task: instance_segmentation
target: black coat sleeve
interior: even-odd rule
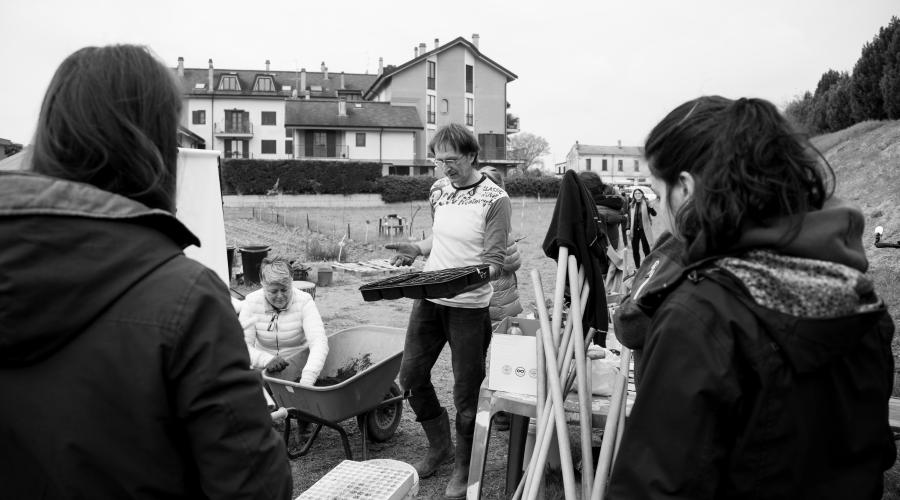
[[[184,429],[204,493],[208,498],[249,499],[290,499],[292,492],[292,478],[283,442],[274,431],[262,392],[263,388],[259,374],[249,368],[250,362],[242,331],[227,293],[220,281],[211,271],[205,270],[198,277],[181,316],[184,320],[180,328],[181,337],[173,355],[169,370],[175,409]]]
[[[623,439],[613,470],[608,499],[702,499],[715,498],[721,469],[726,465],[728,423],[736,407],[739,391],[738,378],[733,361],[734,346],[728,335],[722,335],[724,326],[709,309],[695,302],[687,305],[673,298],[653,316],[644,354],[644,373],[634,406],[627,422]]]

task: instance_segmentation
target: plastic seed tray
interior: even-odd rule
[[[489,281],[489,265],[483,265],[452,268],[442,270],[413,272],[394,276],[360,286],[364,301],[393,300],[402,298],[423,299],[449,298],[481,286]]]
[[[403,470],[376,465],[368,462],[358,462],[345,460],[315,483],[311,488],[299,496],[296,500],[322,500],[345,499],[372,500],[401,500],[407,498],[415,483],[415,469]]]

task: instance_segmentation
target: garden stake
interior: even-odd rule
[[[584,330],[583,331],[580,291],[578,285],[578,264],[575,256],[569,256],[568,268],[571,303],[569,314],[571,324],[573,325],[574,353],[579,401],[580,431],[581,436],[582,464],[581,482],[582,488],[582,498],[587,499],[591,490],[591,481],[593,472],[591,441],[592,422],[591,417],[591,391],[587,378],[589,374],[586,366],[586,352],[583,340]]]
[[[557,264],[557,269],[553,302],[552,331],[552,337],[556,344],[559,344],[560,336],[560,331],[562,319],[563,301],[565,288],[566,278],[567,261],[569,253],[568,247],[560,247],[558,250]]]
[[[607,417],[602,444],[591,496],[591,500],[603,500],[613,460],[613,453],[616,446],[617,426],[624,425],[624,421],[619,422],[619,416],[621,412],[621,407],[625,405],[627,389],[627,370],[624,375],[620,372],[616,375],[614,387],[611,398],[610,408]],[[630,360],[631,351],[623,346],[621,364],[627,367]]]
[[[553,404],[560,454],[564,487],[566,498],[575,498],[574,469],[572,462],[567,435],[567,426],[564,411],[564,400],[560,380],[555,377],[549,377],[548,384]],[[543,341],[545,348],[545,356],[549,373],[557,373],[558,369],[555,357],[553,355],[554,350],[551,336],[541,333],[539,341]],[[542,327],[546,328],[549,324],[548,312],[544,300],[538,300],[538,311]],[[542,298],[542,291],[539,287],[539,277],[536,270],[532,270],[532,277],[534,281],[536,297]],[[533,488],[529,493],[529,500],[535,500],[538,489]]]

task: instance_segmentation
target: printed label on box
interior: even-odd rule
[[[490,389],[529,395],[536,395],[537,370],[536,365],[536,340],[534,336],[495,334],[492,341],[490,356],[490,365],[488,377],[488,388]]]

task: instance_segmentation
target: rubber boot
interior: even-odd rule
[[[427,478],[434,474],[439,466],[448,461],[454,455],[454,449],[451,440],[449,418],[446,410],[442,410],[442,414],[435,418],[421,422],[423,428],[429,443],[429,448],[425,457],[421,460],[413,464],[419,478]]]
[[[470,460],[473,436],[467,438],[462,436],[457,432],[456,448],[455,453],[455,462],[453,471],[445,491],[445,498],[453,500],[466,498]]]

